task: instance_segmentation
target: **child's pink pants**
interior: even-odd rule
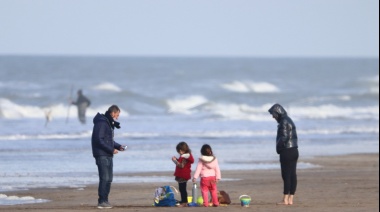
[[[209,206],[209,199],[208,192],[212,193],[211,194],[213,206],[219,206],[217,191],[219,190],[217,188],[216,177],[214,176],[211,177],[205,177],[201,178],[201,190],[204,203],[204,206],[207,207]]]

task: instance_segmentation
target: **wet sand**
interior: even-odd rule
[[[275,205],[282,199],[282,182],[279,170],[226,171],[222,171],[222,177],[227,179],[241,179],[237,181],[220,181],[218,190],[224,190],[228,192],[233,203],[225,207],[211,208],[196,207],[182,208],[162,208],[152,207],[154,189],[164,184],[162,183],[145,183],[123,184],[113,183],[110,196],[110,201],[114,207],[111,211],[140,211],[144,212],[169,211],[226,211],[230,212],[245,211],[303,211],[332,211],[336,212],[351,211],[379,211],[379,154],[358,154],[328,157],[320,157],[308,160],[300,160],[300,162],[310,162],[321,167],[310,169],[298,170],[298,187],[293,206]],[[0,206],[0,211],[50,211],[54,212],[85,211],[100,211],[96,208],[97,202],[97,185],[90,185],[83,189],[73,188],[43,188],[24,191],[7,192],[6,195],[27,196],[32,196],[39,199],[48,199],[52,201],[46,203],[18,205],[10,206]],[[238,197],[244,194],[250,195],[252,199],[250,207],[246,208],[241,207]],[[164,172],[160,173],[126,174],[126,176],[171,176],[172,173]],[[169,183],[163,183],[170,185],[177,187],[176,181]],[[189,182],[188,186],[189,194],[191,194],[191,187]]]

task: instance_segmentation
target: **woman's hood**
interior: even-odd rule
[[[280,119],[284,117],[287,116],[287,113],[285,109],[279,104],[275,104],[267,111],[275,117],[277,121],[282,120]]]

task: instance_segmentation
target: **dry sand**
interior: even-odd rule
[[[332,211],[336,212],[347,211],[379,211],[379,154],[360,154],[329,157],[321,157],[309,160],[299,160],[303,162],[310,162],[322,166],[318,168],[298,170],[298,187],[295,199],[295,204],[291,206],[276,205],[276,202],[280,201],[282,196],[282,181],[280,175],[280,170],[240,171],[222,171],[223,178],[242,179],[238,181],[221,181],[218,189],[228,191],[233,203],[227,207],[211,208],[195,207],[183,208],[159,208],[151,206],[153,201],[153,193],[156,187],[162,186],[162,183],[117,184],[117,182],[113,183],[109,201],[115,206],[111,211],[140,211],[144,212],[163,211],[227,211],[231,212],[244,211],[317,211]],[[82,190],[76,188],[36,189],[26,191],[8,192],[7,195],[26,196],[52,200],[51,202],[38,204],[31,204],[8,206],[0,206],[0,211],[56,211],[100,211],[96,208],[97,198],[97,185],[91,185]],[[238,197],[243,194],[252,195],[252,202],[249,208],[241,207]],[[134,174],[133,176],[151,175],[162,176],[167,176],[173,173],[145,173],[143,174]],[[178,187],[174,180],[169,185]],[[192,188],[188,183],[189,193]]]

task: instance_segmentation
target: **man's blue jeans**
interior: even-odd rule
[[[108,197],[110,192],[112,180],[113,180],[113,159],[112,157],[102,156],[98,156],[94,158],[96,159],[96,164],[98,167],[99,180],[98,195],[99,196],[98,203],[100,204],[104,202],[108,202]]]

